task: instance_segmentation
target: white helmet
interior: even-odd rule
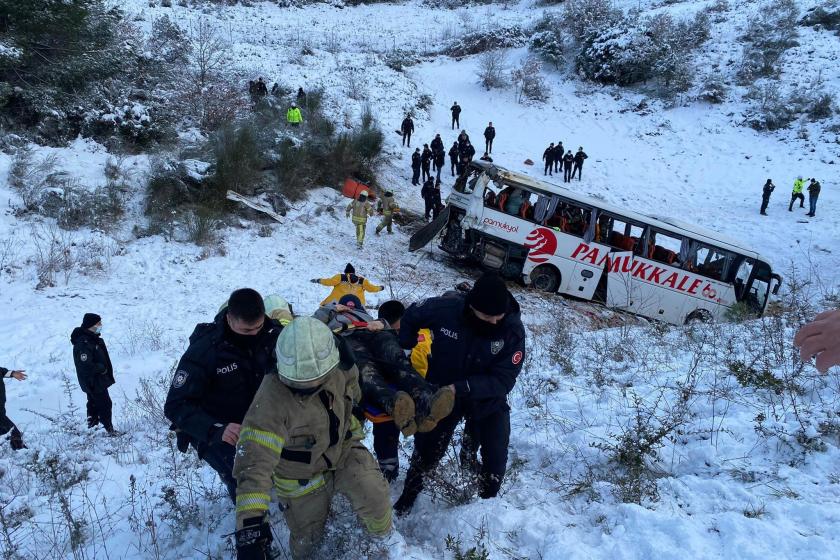
[[[264,304],[267,315],[273,319],[277,320],[284,327],[292,321],[293,317],[293,313],[291,305],[281,296],[277,295],[269,295],[264,298]]]
[[[275,350],[279,377],[284,384],[297,389],[311,389],[320,386],[339,363],[340,355],[333,333],[324,323],[312,317],[299,317],[293,321],[282,331],[277,340]]]

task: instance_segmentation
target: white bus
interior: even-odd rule
[[[487,162],[473,162],[457,181],[443,214],[412,236],[410,251],[419,249],[444,230],[440,247],[450,255],[471,261],[537,289],[604,303],[610,307],[675,324],[699,320],[722,319],[729,308],[741,301],[758,316],[765,311],[770,293],[776,294],[783,280],[760,254],[714,232],[665,217],[650,216],[623,209]]]

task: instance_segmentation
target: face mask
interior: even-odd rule
[[[478,318],[470,309],[467,313],[467,322],[472,330],[478,335],[484,337],[488,337],[492,336],[499,331],[501,327],[501,323],[493,324]]]
[[[102,332],[102,327],[100,326],[93,328],[93,332],[97,334],[101,334]]]

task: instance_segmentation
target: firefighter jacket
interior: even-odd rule
[[[268,510],[272,486],[279,496],[290,498],[303,496],[317,490],[325,485],[324,473],[336,469],[352,446],[363,439],[364,433],[359,422],[351,411],[361,398],[356,365],[338,364],[324,382],[312,395],[294,391],[273,374],[265,377],[243,422],[238,441],[233,473],[237,481],[236,514],[239,527],[246,518],[262,515]]]
[[[372,205],[367,201],[362,201],[353,199],[349,204],[346,210],[346,215],[352,218],[353,224],[366,224],[368,216],[373,216],[374,213]]]

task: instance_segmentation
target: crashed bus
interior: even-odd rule
[[[757,316],[764,313],[771,293],[777,294],[783,278],[773,271],[769,261],[753,250],[706,229],[661,216],[649,216],[623,209],[487,162],[476,161],[458,178],[443,213],[411,237],[410,251],[419,250],[441,234],[440,248],[456,258],[470,261],[539,290],[599,302],[616,309],[675,324],[723,318],[729,308],[740,303]]]

